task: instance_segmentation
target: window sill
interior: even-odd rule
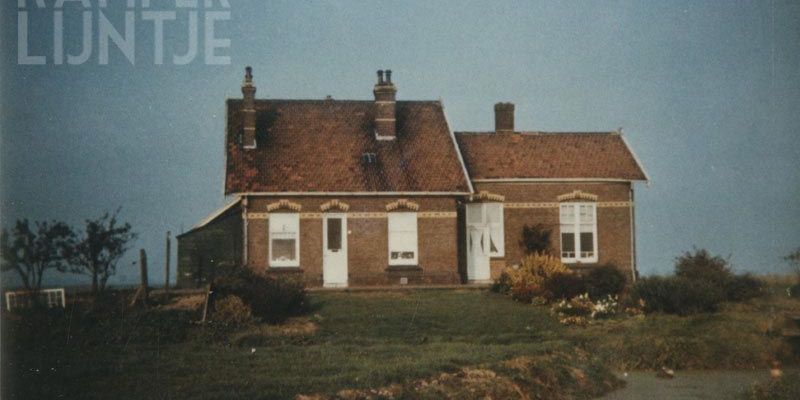
[[[288,274],[299,273],[303,273],[304,271],[302,268],[298,267],[286,267],[270,266],[265,270],[269,273],[283,273]]]
[[[397,272],[418,271],[422,271],[422,268],[418,265],[390,265],[384,270],[387,272]]]

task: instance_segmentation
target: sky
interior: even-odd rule
[[[166,232],[184,232],[223,204],[224,99],[240,97],[244,66],[253,65],[258,98],[371,99],[376,69],[392,69],[399,99],[443,99],[452,130],[492,130],[494,102],[515,102],[517,129],[549,131],[611,131],[620,127],[652,180],[636,186],[637,256],[642,275],[671,273],[675,256],[698,247],[730,258],[734,270],[773,273],[787,270],[782,258],[800,245],[800,3],[792,1],[518,1],[410,1],[404,2],[231,0],[212,0],[209,9],[176,8],[175,0],[152,0],[148,10],[141,1],[112,1],[103,9],[97,0],[63,2],[63,47],[68,55],[79,55],[85,38],[93,44],[88,60],[71,65],[58,61],[57,0],[44,0],[44,10],[29,0],[19,9],[16,1],[2,1],[0,14],[0,226],[10,227],[17,218],[66,221],[76,226],[122,206],[120,214],[140,235],[130,252],[120,263],[113,283],[133,283],[138,279],[138,269],[132,266],[140,247],[148,250],[151,282],[163,282]],[[125,12],[131,12],[133,45],[119,47],[112,36],[107,57],[103,60],[101,18],[124,35]],[[175,11],[174,18],[164,22],[161,42],[151,12]],[[52,275],[47,284],[88,283],[85,277]],[[198,56],[179,66],[173,60],[190,49],[194,37],[198,45]],[[90,35],[83,35],[83,12],[92,20]],[[31,65],[27,57],[44,56],[44,65]],[[163,44],[163,63],[157,63],[157,43]],[[197,33],[192,30],[191,12],[198,15]],[[27,30],[22,29],[22,12],[26,12]],[[209,40],[209,22],[215,29]]]

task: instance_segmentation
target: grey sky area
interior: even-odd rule
[[[131,264],[142,246],[150,254],[151,280],[163,280],[164,233],[187,230],[222,204],[224,100],[239,96],[244,65],[253,65],[259,98],[300,98],[371,99],[376,69],[392,68],[400,99],[443,99],[452,130],[491,130],[495,101],[514,101],[519,130],[589,131],[622,129],[652,179],[651,186],[636,185],[638,263],[642,274],[670,273],[674,257],[694,246],[730,257],[736,271],[781,272],[785,267],[781,258],[800,245],[800,5],[794,1],[683,1],[489,2],[443,1],[393,2],[325,1],[321,2],[234,0],[227,10],[214,1],[216,11],[230,12],[230,19],[215,22],[215,36],[231,43],[215,53],[231,58],[228,65],[206,65],[203,32],[208,10],[199,10],[199,55],[187,65],[173,65],[173,55],[187,53],[191,23],[186,9],[164,24],[164,65],[155,65],[154,22],[143,19],[141,5],[135,7],[135,66],[112,42],[105,66],[98,51],[97,1],[91,0],[93,52],[81,65],[56,65],[54,58],[54,0],[45,0],[48,8],[41,10],[28,0],[28,55],[46,55],[46,65],[19,65],[19,10],[16,1],[2,1],[0,90],[2,225],[7,228],[18,218],[64,220],[74,225],[118,207],[141,236],[120,266],[115,283],[136,281],[138,272]],[[81,1],[67,1],[63,11],[65,53],[79,55],[83,38]],[[122,32],[124,2],[110,1],[104,16]],[[152,1],[154,10],[175,10],[173,1]],[[76,278],[52,276],[51,283],[72,282]]]

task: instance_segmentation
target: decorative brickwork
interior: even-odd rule
[[[277,202],[269,204],[266,208],[268,212],[273,212],[281,210],[285,210],[289,211],[298,212],[300,211],[302,207],[300,204],[291,202],[290,200],[282,199]]]

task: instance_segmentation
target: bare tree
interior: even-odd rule
[[[27,219],[17,220],[11,232],[4,230],[0,236],[0,249],[3,271],[13,270],[19,275],[26,289],[31,293],[34,304],[39,305],[39,296],[45,272],[52,269],[62,270],[66,267],[67,255],[74,242],[75,234],[67,224],[55,221],[49,222],[36,222],[36,233],[32,230]]]
[[[96,295],[105,289],[108,279],[116,273],[116,264],[129,248],[129,244],[138,236],[133,232],[130,223],[120,224],[117,219],[119,208],[115,213],[111,214],[107,212],[101,217],[95,220],[86,220],[85,230],[80,236],[69,254],[72,272],[85,274],[91,276],[92,280],[91,292]]]

